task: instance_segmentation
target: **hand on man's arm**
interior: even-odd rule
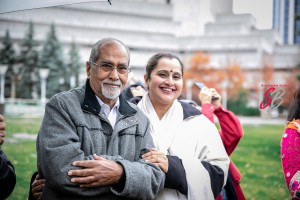
[[[88,187],[109,186],[118,183],[121,178],[123,174],[123,166],[114,161],[103,158],[95,154],[93,155],[95,160],[89,160],[77,161],[73,162],[73,165],[77,167],[81,167],[83,169],[69,170],[68,175],[72,177],[71,180],[72,183],[76,183],[80,185],[80,187]]]

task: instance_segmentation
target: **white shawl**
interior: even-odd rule
[[[213,199],[210,187],[210,181],[209,176],[203,174],[207,174],[207,172],[201,164],[200,156],[197,152],[197,139],[185,135],[184,133],[198,127],[185,127],[183,121],[183,110],[181,105],[176,99],[160,121],[150,100],[148,92],[146,93],[138,104],[139,107],[149,119],[151,123],[151,127],[150,131],[157,149],[164,152],[167,155],[172,155],[177,156],[182,160],[186,173],[188,185],[188,197],[180,193],[176,190],[166,188],[161,191],[156,198],[156,200],[199,200],[204,199],[206,200]],[[204,153],[202,149],[200,154]],[[200,121],[196,123],[201,123]]]
[[[140,101],[137,106],[141,109],[151,122],[150,131],[157,149],[164,152],[167,156],[169,154],[168,151],[176,134],[178,132],[178,128],[182,125],[181,124],[183,117],[183,112],[181,104],[180,104],[176,99],[172,105],[164,115],[162,119],[160,120],[151,102],[149,97],[148,92],[147,92]]]

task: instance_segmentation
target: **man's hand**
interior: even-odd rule
[[[5,133],[6,124],[5,124],[3,115],[0,114],[0,145],[2,145],[4,141]]]
[[[34,181],[31,185],[32,188],[31,191],[32,194],[35,199],[38,200],[40,199],[42,195],[42,191],[45,183],[45,179],[41,179],[39,175],[40,174],[37,174]]]
[[[148,162],[154,163],[156,165],[164,172],[167,173],[168,171],[169,166],[168,159],[165,154],[161,151],[156,150],[158,149],[152,148],[151,148],[150,152],[144,154],[142,157],[144,159]]]
[[[119,164],[114,161],[108,160],[95,154],[93,155],[95,160],[91,160],[77,161],[73,162],[73,165],[78,167],[82,167],[82,169],[72,170],[68,171],[68,175],[72,177],[71,182],[80,184],[80,187],[88,187],[109,186],[118,183],[118,182],[122,176],[123,172],[123,167]]]

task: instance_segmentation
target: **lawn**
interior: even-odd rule
[[[243,176],[241,184],[246,196],[246,200],[260,200],[264,199],[273,200],[289,200],[289,194],[285,187],[285,185],[281,168],[280,155],[280,146],[279,146],[282,133],[284,129],[283,125],[263,125],[259,126],[253,125],[244,125],[244,136],[239,145],[233,154],[232,159],[239,169]],[[26,200],[28,195],[30,177],[36,169],[36,159],[35,140],[30,137],[37,133],[38,130],[41,123],[41,119],[26,119],[6,118],[7,130],[7,140],[2,148],[14,165],[17,173],[17,184],[12,194],[8,199],[11,200]],[[19,133],[28,133],[27,137]],[[14,136],[18,135],[23,137],[21,139]]]
[[[247,200],[262,200],[260,199],[286,200],[290,199],[289,194],[285,186],[280,159],[280,142],[284,127],[283,125],[262,125],[258,126],[252,125],[243,125],[244,132],[244,136],[235,151],[231,157],[234,162],[242,174],[242,180],[241,184]]]

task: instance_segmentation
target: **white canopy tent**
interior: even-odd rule
[[[66,5],[71,4],[84,3],[86,2],[101,1],[110,3],[110,0],[0,0],[0,14],[12,12],[16,11],[32,9],[48,7]]]

